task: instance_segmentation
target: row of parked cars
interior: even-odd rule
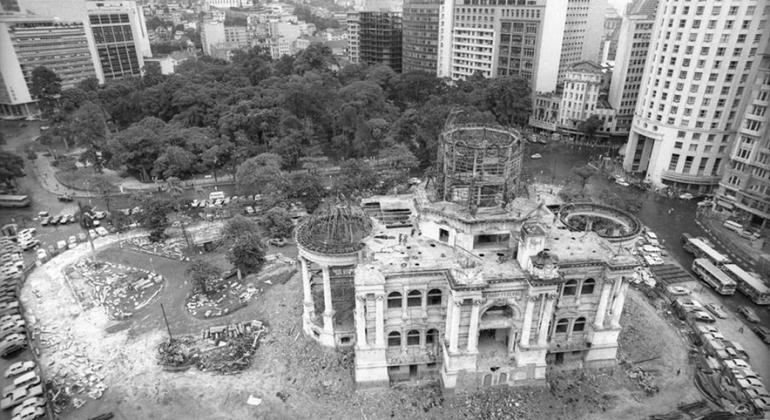
[[[75,214],[63,214],[52,216],[46,211],[41,211],[38,215],[41,226],[48,226],[63,225],[71,223],[76,223],[77,221]],[[94,225],[99,226],[101,220],[107,216],[107,212],[103,211],[94,211],[92,213],[94,217]]]
[[[46,400],[44,396],[44,390],[35,362],[30,360],[17,362],[8,367],[4,373],[5,378],[10,379],[12,383],[3,388],[2,393],[2,399],[0,399],[0,409],[6,410],[11,409],[12,420],[30,420],[44,417],[46,414]]]

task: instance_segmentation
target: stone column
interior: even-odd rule
[[[481,300],[479,299],[474,299],[472,303],[471,317],[470,320],[468,341],[467,346],[467,350],[470,352],[477,352],[479,328],[478,330],[479,322],[479,315]]]
[[[452,294],[448,292],[446,302],[446,312],[445,335],[445,339],[448,343],[450,336],[451,332],[452,318],[454,307]]]
[[[307,260],[303,257],[299,257],[300,262],[304,296],[303,303],[306,316],[311,320],[314,316],[314,306],[313,299],[311,291],[311,281],[308,264]]]
[[[538,334],[538,346],[543,347],[547,346],[548,334],[549,327],[552,316],[553,316],[554,302],[556,295],[549,293],[547,294],[543,294],[544,304],[545,302],[545,308],[543,312],[542,318],[540,322]]]
[[[450,353],[457,353],[458,349],[459,340],[460,318],[462,301],[452,301],[455,306],[452,310],[452,321],[451,325],[450,346]]]
[[[360,295],[356,296],[355,303],[355,323],[357,335],[357,343],[359,348],[368,348],[367,340],[366,335],[366,320],[365,311],[366,295]]]
[[[594,329],[597,330],[602,329],[603,327],[611,290],[611,285],[606,278],[602,286],[600,298],[598,305],[594,323]]]
[[[534,303],[538,296],[526,296],[526,303],[524,316],[521,334],[520,344],[524,347],[529,347],[531,327],[532,327],[532,320]]]
[[[617,280],[618,282],[622,282],[618,294],[615,298],[613,303],[612,310],[611,327],[614,329],[621,328],[619,323],[622,312],[627,291],[629,283],[627,282],[623,282],[622,278]]]
[[[384,338],[384,295],[378,294],[375,298],[376,326],[375,324],[375,345],[380,348],[384,346],[385,343]]]
[[[324,321],[324,332],[328,334],[334,334],[334,313],[332,301],[332,294],[330,280],[330,270],[328,266],[322,266],[324,300],[324,311],[323,315]]]
[[[408,309],[407,305],[408,299],[408,295],[409,289],[408,291],[405,287],[402,292],[402,302],[401,300],[402,306],[402,314],[401,312],[402,319],[407,319],[408,317]]]

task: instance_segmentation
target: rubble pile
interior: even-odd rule
[[[71,402],[76,409],[85,403],[84,398],[100,399],[107,388],[104,382],[105,377],[103,372],[104,362],[99,360],[94,360],[88,357],[89,352],[85,345],[74,341],[70,332],[69,328],[62,330],[48,330],[41,327],[38,322],[31,325],[32,336],[36,337],[40,347],[47,349],[56,356],[47,363],[46,371],[50,379],[52,400],[58,410],[64,409]]]
[[[161,243],[156,243],[150,242],[149,237],[135,237],[122,241],[120,244],[121,247],[126,247],[136,251],[180,261],[189,260],[185,255],[187,248],[187,244],[183,238],[171,238]]]
[[[94,262],[87,259],[83,259],[65,270],[65,279],[84,310],[101,305],[112,320],[120,320],[130,317],[136,311],[147,305],[154,297],[158,295],[163,285],[163,276],[146,270],[107,262]]]
[[[250,365],[252,356],[267,332],[267,327],[260,321],[255,320],[244,322],[212,327],[202,330],[199,337],[188,336],[179,338],[175,338],[171,341],[162,343],[159,347],[158,363],[170,371],[182,370],[194,365],[201,371],[212,371],[224,374],[235,374],[245,369]]]
[[[209,293],[198,292],[190,296],[186,304],[187,310],[194,316],[200,318],[212,318],[229,314],[245,306],[251,301],[263,293],[265,289],[272,285],[286,283],[297,271],[295,265],[287,262],[281,256],[272,259],[260,272],[257,276],[249,276],[242,280],[237,279],[232,272],[211,283]]]
[[[638,385],[644,390],[647,395],[653,395],[659,392],[659,388],[655,382],[655,378],[650,372],[646,371],[640,367],[638,366],[632,368],[627,371],[627,376],[631,379],[635,380]]]

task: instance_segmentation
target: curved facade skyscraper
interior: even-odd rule
[[[764,0],[708,0],[702,1],[678,0],[660,0],[658,7],[640,92],[626,149],[624,168],[629,171],[643,174],[647,180],[657,187],[669,186],[679,191],[710,192],[718,185],[740,122],[738,112],[742,99],[747,93],[749,76],[755,66],[759,65],[759,55],[768,41],[767,21],[770,7]]]

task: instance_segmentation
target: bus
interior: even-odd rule
[[[737,284],[731,277],[717,267],[709,260],[705,258],[696,258],[693,262],[692,267],[693,271],[706,283],[710,286],[717,292],[722,295],[733,295],[735,292]]]
[[[687,239],[683,247],[685,250],[693,254],[697,258],[706,258],[716,265],[721,266],[725,264],[729,264],[731,262],[728,257],[718,252],[702,238],[698,237]]]
[[[26,207],[30,205],[30,201],[28,195],[0,195],[0,207]]]
[[[737,289],[747,296],[755,303],[758,305],[770,305],[770,288],[759,278],[750,274],[737,265],[735,264],[726,264],[724,267],[724,272],[737,282]]]

